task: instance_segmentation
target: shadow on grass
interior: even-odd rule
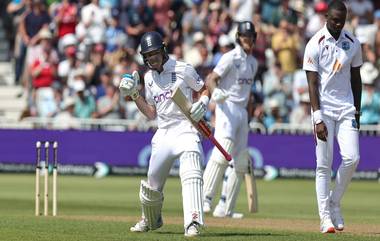
[[[154,233],[163,234],[175,235],[178,234],[184,234],[184,232],[180,232],[170,231],[157,231]]]
[[[284,236],[290,236],[286,234],[270,233],[264,232],[266,233],[259,233],[241,232],[225,232],[221,233],[205,232],[203,234],[202,232],[202,237],[237,237],[241,236],[242,237],[255,236],[259,237],[259,236],[263,237],[268,236],[274,237],[279,236],[277,237]]]
[[[258,237],[259,236],[263,237],[268,236],[274,237],[289,236],[288,234],[268,233],[270,232],[260,233],[240,232],[222,232],[224,233],[216,232],[201,232],[201,237],[237,237],[242,236],[240,237],[256,236]],[[183,234],[183,232],[163,231],[159,231],[156,233],[163,234],[175,235],[178,234]]]

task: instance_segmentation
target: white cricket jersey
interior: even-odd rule
[[[358,40],[350,33],[343,29],[337,42],[327,29],[326,25],[322,29],[317,32],[309,41],[306,46],[303,63],[303,69],[306,71],[318,72],[319,82],[319,90],[320,108],[323,113],[331,116],[340,113],[339,115],[342,116],[346,114],[353,114],[355,110],[351,85],[351,67],[358,67],[362,65],[362,55],[361,46]]]
[[[241,47],[240,45],[236,45],[236,47],[223,55],[216,66],[213,71],[221,77],[219,82],[218,87],[230,95],[226,101],[229,101],[244,107],[246,106],[248,102],[251,89],[257,70],[258,65],[256,59],[251,55],[247,55]]]
[[[171,99],[172,93],[178,85],[189,101],[194,102],[192,97],[193,91],[199,91],[204,86],[204,82],[200,77],[192,66],[186,63],[169,58],[167,62],[163,66],[164,70],[160,73],[151,69],[144,75],[145,87],[145,98],[148,104],[155,106],[157,112],[158,128],[166,128],[181,125],[185,122],[185,125],[191,126],[191,124],[182,113],[176,105]]]

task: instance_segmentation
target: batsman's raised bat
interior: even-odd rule
[[[204,120],[200,120],[199,122],[195,122],[190,116],[191,103],[190,103],[186,97],[182,92],[178,86],[173,92],[172,97],[171,97],[173,101],[179,108],[192,124],[195,128],[212,142],[218,149],[223,155],[226,159],[228,162],[232,159],[229,153],[227,153],[217,140],[216,140],[212,134],[212,132]]]

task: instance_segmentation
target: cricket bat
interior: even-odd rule
[[[247,195],[248,205],[249,212],[254,213],[258,212],[258,203],[257,190],[255,178],[253,169],[252,164],[251,158],[247,159],[249,160],[248,173],[245,174],[245,179]]]
[[[226,152],[222,146],[220,144],[214,137],[211,130],[208,126],[206,122],[203,120],[198,121],[200,122],[195,122],[190,116],[190,110],[192,105],[190,102],[182,92],[178,86],[173,92],[171,97],[174,103],[178,106],[181,111],[187,118],[198,131],[212,142],[218,149],[223,155],[226,159],[228,162],[232,159],[230,154]]]

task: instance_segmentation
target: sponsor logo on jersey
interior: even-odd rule
[[[244,84],[251,85],[253,83],[253,79],[251,78],[241,78],[237,80],[237,83],[240,85],[246,85]]]
[[[334,64],[333,68],[333,72],[335,72],[335,73],[340,71],[342,68],[342,63],[339,63],[341,62],[337,59]]]
[[[163,102],[167,100],[171,99],[172,94],[172,90],[171,89],[166,91],[165,91],[161,93],[158,95],[153,96],[153,98],[156,104],[161,103],[159,102]]]

